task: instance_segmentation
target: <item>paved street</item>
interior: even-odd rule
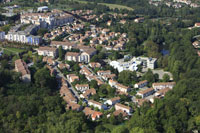
[[[54,70],[55,68],[58,73],[58,75],[67,81],[69,86],[68,88],[72,91],[77,98],[80,99],[80,97],[78,93],[73,87],[72,85],[62,73],[57,67],[56,65],[54,68]],[[61,63],[61,62],[57,60],[57,62]]]

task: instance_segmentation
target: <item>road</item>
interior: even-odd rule
[[[102,76],[99,76],[93,72],[94,71],[90,69],[87,65],[82,65],[85,67],[90,71],[91,71],[94,76],[95,76],[103,82],[105,81],[100,77]]]
[[[61,77],[67,81],[69,86],[68,88],[72,91],[77,98],[80,99],[80,97],[78,93],[73,87],[72,85],[62,73],[58,68],[56,65],[54,68],[54,70],[55,68],[58,73],[59,77]],[[60,61],[56,60],[57,62],[62,63]]]

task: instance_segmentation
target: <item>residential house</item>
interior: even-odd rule
[[[198,41],[196,41],[191,44],[195,47],[193,48],[200,48],[200,42]]]
[[[62,98],[63,96],[64,101],[68,102],[66,103],[72,103],[70,102],[77,103],[77,99],[76,98],[71,91],[67,86],[62,86],[60,90],[60,94]]]
[[[121,111],[128,113],[129,115],[132,111],[133,110],[129,107],[119,103],[116,103],[115,106],[115,110],[123,110]]]
[[[74,86],[76,87],[75,88],[79,91],[83,92],[87,90],[89,90],[89,85],[87,84],[78,84]]]
[[[86,116],[91,117],[91,118],[93,121],[99,119],[103,114],[103,113],[96,111],[95,111],[88,107],[86,107],[83,111]]]
[[[147,97],[151,95],[155,92],[154,88],[149,88],[138,92],[137,95],[142,97],[143,98]]]
[[[200,23],[195,23],[194,27],[200,27]]]
[[[70,69],[70,65],[69,64],[65,64],[61,63],[59,64],[58,65],[59,69],[62,69],[60,70],[67,68],[65,69]]]
[[[100,68],[101,66],[101,64],[97,62],[93,62],[89,63],[89,66],[92,68]]]
[[[115,97],[113,98],[112,98],[106,101],[107,104],[110,105],[115,105],[115,104],[120,102],[120,97]]]
[[[100,70],[102,71],[97,71],[97,75],[102,76],[103,75],[107,75],[111,74],[111,71],[109,70],[105,70],[107,71]]]
[[[159,96],[164,97],[166,93],[170,90],[172,89],[168,88],[165,88],[163,89],[162,89],[156,92],[155,95],[155,96]]]
[[[25,82],[31,82],[31,75],[27,65],[22,59],[19,59],[15,61],[15,70],[16,72],[20,72],[22,74],[21,77],[22,81]]]
[[[70,101],[67,105],[66,109],[76,111],[81,111],[83,107],[80,105],[76,103],[71,102]]]
[[[93,100],[88,100],[88,104],[89,106],[93,106],[94,108],[98,108],[99,110],[108,108],[106,107],[107,106],[103,104],[95,101]]]
[[[38,55],[47,56],[53,57],[53,58],[57,57],[58,53],[58,49],[56,48],[45,46],[43,47],[39,47],[37,51],[38,53]]]
[[[86,76],[92,76],[94,74],[91,72],[90,71],[87,67],[83,67],[80,71],[80,73],[85,75]]]
[[[43,62],[47,62],[48,65],[52,66],[56,65],[57,62],[51,58],[45,57],[43,57]]]
[[[54,46],[58,48],[61,46],[64,50],[70,50],[76,47],[76,45],[75,44],[70,42],[66,40],[67,41],[62,42],[64,41],[51,41],[51,46]]]
[[[146,86],[147,86],[148,82],[147,80],[143,80],[145,81],[141,81],[135,84],[134,87],[135,88],[142,88]]]
[[[50,75],[52,76],[56,76],[57,72],[56,69],[55,69],[51,66],[50,65],[46,65],[46,66],[50,71]]]
[[[121,84],[117,83],[116,87],[120,92],[127,93],[130,91],[130,88]]]
[[[107,81],[110,79],[114,80],[113,79],[117,76],[114,74],[108,74],[100,76],[103,77],[101,78]]]
[[[73,82],[76,80],[79,80],[79,77],[74,74],[68,74],[67,77],[67,78],[71,84]]]
[[[156,91],[163,89],[168,88],[172,89],[176,84],[175,82],[161,82],[159,83],[153,83],[152,86]]]
[[[67,52],[65,56],[65,60],[70,61],[79,62],[79,59],[80,53],[72,52]]]
[[[82,98],[86,98],[87,99],[91,96],[96,94],[96,90],[94,88],[90,88],[92,89],[87,90],[82,94],[79,96]]]
[[[127,117],[129,115],[127,113],[122,110],[117,110],[113,112],[113,115],[116,116],[122,115],[122,117]]]
[[[135,21],[133,22],[140,23],[144,22],[144,18],[142,17],[141,18],[137,18],[133,20]]]

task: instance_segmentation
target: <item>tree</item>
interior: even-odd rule
[[[45,69],[47,68],[41,68],[43,69],[39,69],[35,74],[34,77],[35,83],[38,87],[45,88],[56,89],[56,83],[55,79],[50,76],[50,74],[49,70]]]
[[[170,80],[170,76],[168,74],[164,74],[163,77],[163,81],[165,82],[169,82]]]
[[[136,72],[128,71],[130,70],[126,70],[121,72],[120,71],[118,78],[119,82],[123,83],[125,85],[130,85],[136,83],[138,81],[137,77]]]
[[[41,28],[37,31],[37,34],[40,36],[44,36],[44,33],[45,35],[48,31],[48,29],[42,28]]]
[[[124,125],[120,125],[120,126],[115,127],[112,131],[111,133],[125,133],[130,132],[128,130]]]
[[[62,46],[59,46],[59,59],[62,60],[64,56],[64,52]]]
[[[98,84],[96,80],[92,80],[90,83],[90,87],[95,89],[98,90]]]

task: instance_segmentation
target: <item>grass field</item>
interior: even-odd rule
[[[23,49],[13,48],[4,48],[3,50],[4,54],[11,55],[12,54],[16,54],[20,53],[24,51]]]
[[[126,6],[116,4],[102,3],[98,3],[98,4],[107,6],[112,9],[118,8],[119,9],[123,9],[132,10],[134,9]],[[81,3],[82,3],[86,4],[90,2],[87,1],[79,0],[75,0]]]
[[[112,9],[119,8],[117,9],[122,9],[133,10],[133,8],[121,5],[115,4],[101,3],[99,3],[99,4],[107,6]]]

